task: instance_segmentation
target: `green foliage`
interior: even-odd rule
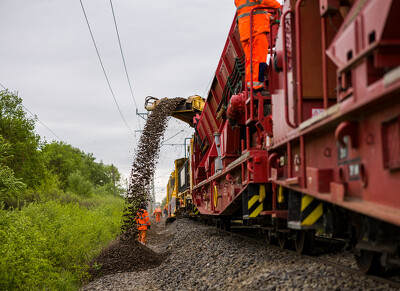
[[[120,231],[124,199],[114,197],[113,172],[117,183],[117,195],[124,192],[118,182],[121,176],[115,167],[96,162],[92,154],[88,154],[63,142],[41,143],[40,138],[34,131],[36,118],[28,118],[23,108],[22,101],[16,94],[6,90],[0,92],[0,290],[25,289],[47,289],[76,290],[87,267],[85,263],[91,260],[103,246],[112,240]]]
[[[71,174],[79,170],[83,175],[87,176],[87,171],[84,162],[83,157],[84,153],[70,145],[63,142],[58,142],[54,141],[48,144],[44,144],[42,148],[42,152],[47,168],[55,175],[59,178],[60,183],[60,187],[65,190],[68,186],[68,180]]]
[[[103,247],[118,235],[121,225],[122,209],[125,201],[121,198],[105,197],[101,198],[97,197],[89,200],[78,200],[82,203],[68,203],[53,200],[42,203],[32,203],[19,210],[7,211],[0,207],[0,290],[23,289],[49,289],[74,290],[78,288],[80,280],[87,269],[86,263],[95,257]],[[93,202],[89,208],[81,205],[85,202]]]
[[[21,197],[24,190],[25,190],[26,186],[22,181],[14,176],[14,171],[5,164],[7,160],[11,157],[8,153],[10,152],[10,144],[5,142],[2,136],[0,134],[0,201],[3,201],[7,207],[12,205],[16,205]]]
[[[164,197],[164,198],[161,203],[160,206],[162,208],[164,208],[165,204],[166,206],[167,201],[167,197]]]
[[[40,143],[40,137],[34,131],[35,119],[27,117],[22,105],[22,99],[18,97],[16,93],[12,93],[6,90],[0,92],[0,134],[10,146],[10,157],[4,164],[12,169],[16,177],[21,179],[29,187],[34,188],[39,186],[45,178],[47,172],[39,149]]]
[[[78,169],[77,171],[73,172],[68,178],[68,183],[69,185],[68,190],[76,194],[84,197],[88,197],[92,196],[93,192],[93,186],[91,182],[89,181],[84,177],[82,175]]]
[[[110,195],[114,195],[114,186],[112,182],[110,182],[105,185],[101,186],[97,186],[94,190],[95,193],[100,196]],[[116,185],[116,191],[115,191],[117,196],[122,196],[126,193],[126,189],[122,188],[121,185],[117,184]]]
[[[59,178],[61,189],[67,190],[70,186],[69,181],[70,176],[77,171],[79,171],[81,176],[94,185],[99,186],[104,186],[112,183],[112,166],[103,164],[103,162],[97,163],[91,153],[87,154],[72,146],[63,142],[55,142],[46,144],[42,147],[42,151],[47,168],[55,175]],[[117,168],[114,167],[115,180],[118,182],[121,176]]]

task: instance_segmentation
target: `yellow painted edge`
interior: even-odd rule
[[[323,205],[321,202],[316,208],[301,224],[301,225],[305,225],[310,226],[314,224],[323,214]]]
[[[307,207],[314,199],[314,197],[308,195],[304,195],[302,198],[301,203],[301,211],[304,211],[305,207],[306,209]]]
[[[263,205],[261,204],[256,208],[257,209],[253,211],[249,216],[250,217],[257,217],[263,209]]]
[[[257,200],[261,203],[263,202],[266,196],[265,185],[260,185],[259,196],[259,200]]]
[[[280,185],[278,189],[278,203],[283,203],[284,201],[283,191],[283,187]]]
[[[250,209],[254,204],[255,203],[256,203],[259,198],[259,195],[254,195],[248,202],[248,209]]]

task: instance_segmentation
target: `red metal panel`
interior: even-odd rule
[[[383,123],[382,124],[382,145],[383,159],[384,167],[391,170],[395,170],[400,168],[400,116],[396,117]]]
[[[331,58],[339,68],[339,70],[342,70],[354,62],[362,55],[373,48],[382,38],[388,16],[391,9],[392,5],[398,5],[398,1],[384,0],[386,1],[366,1],[363,7],[357,7],[360,5],[354,5],[353,9],[349,12],[344,24],[339,31],[333,41],[327,52]]]
[[[210,90],[210,94],[208,96],[207,102],[209,98],[215,98],[215,100],[219,100],[218,102],[218,104],[220,100],[221,100],[223,92],[223,89],[217,79],[218,78],[215,78]]]
[[[207,138],[207,137],[201,124],[199,122],[197,129],[198,133],[200,137],[201,141],[205,141],[203,140]]]
[[[306,170],[307,182],[307,188],[313,191],[321,193],[325,193],[330,191],[330,184],[332,180],[333,176],[333,170],[331,169],[321,169],[309,167],[308,166]]]
[[[210,94],[208,99],[207,102],[209,106],[210,112],[211,112],[215,115],[216,114],[216,110],[218,106],[219,101],[217,101],[218,97],[214,95],[214,91],[211,91],[211,94]]]
[[[206,116],[206,109],[208,108],[208,104],[206,103],[204,107],[203,111],[200,118],[199,125],[198,125],[204,132],[206,138],[210,146],[213,141],[212,135],[213,133],[212,129],[205,116]]]
[[[239,153],[240,147],[240,129],[236,126],[234,129],[230,126],[228,122],[225,122],[223,129],[221,133],[221,153],[222,159],[226,158],[227,157],[237,157]]]
[[[215,112],[212,112],[212,111],[209,106],[203,110],[203,111],[204,116],[203,117],[207,122],[209,126],[210,130],[210,135],[212,138],[213,140],[213,136],[214,132],[218,132],[218,127],[216,119]]]
[[[220,84],[221,88],[224,88],[227,82],[228,76],[229,78],[230,73],[224,62],[222,58],[221,57],[220,63],[218,67],[216,76],[217,76],[218,81]]]

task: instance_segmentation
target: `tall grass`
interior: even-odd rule
[[[99,253],[102,248],[117,236],[120,230],[124,199],[109,197],[95,197],[91,199],[66,201],[65,196],[64,199],[51,200],[32,203],[20,209],[6,210],[0,206],[0,290],[27,289],[44,289],[73,290],[79,288],[80,279],[84,276],[87,269],[86,263]]]

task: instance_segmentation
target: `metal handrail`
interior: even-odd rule
[[[297,66],[296,70],[297,74],[296,78],[297,78],[296,84],[297,86],[297,96],[298,100],[297,104],[298,114],[298,124],[302,123],[303,117],[303,109],[302,111],[303,99],[303,94],[302,89],[303,91],[302,76],[302,69],[301,46],[301,39],[300,30],[301,32],[300,5],[302,4],[303,0],[298,0],[296,3],[295,13],[296,33],[296,50]]]
[[[286,122],[289,126],[293,128],[297,127],[297,125],[296,124],[291,122],[289,118],[289,109],[288,94],[288,90],[287,69],[287,56],[286,35],[286,30],[285,19],[288,14],[293,12],[289,10],[282,15],[282,19],[281,24],[282,22],[283,43],[283,67],[284,83],[285,89],[284,87],[285,105],[285,118]]]

